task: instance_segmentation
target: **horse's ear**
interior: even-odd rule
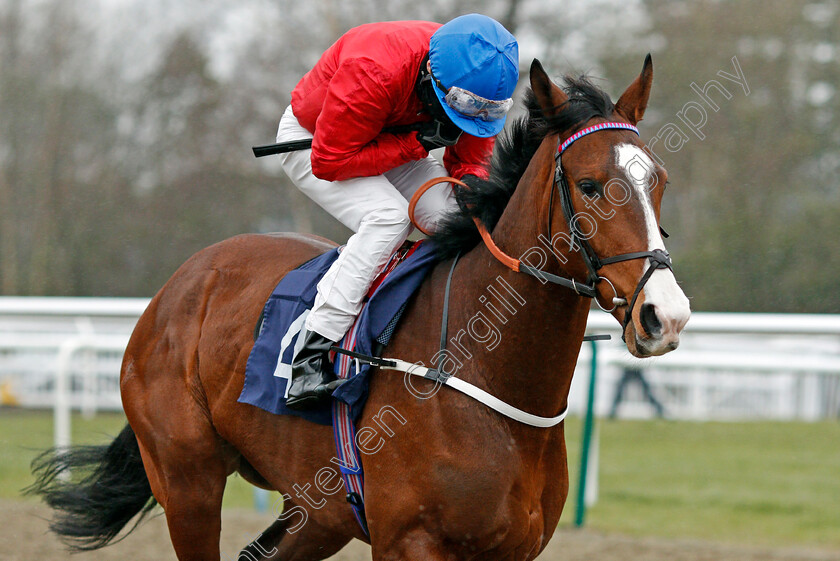
[[[538,60],[533,59],[530,69],[530,82],[532,90],[540,107],[543,111],[543,115],[550,118],[559,112],[562,105],[569,99],[563,90],[553,83]]]
[[[621,96],[615,106],[616,111],[628,119],[631,123],[635,124],[642,120],[644,114],[646,109],[651,89],[653,77],[653,69],[651,55],[647,54],[641,73],[625,91]]]

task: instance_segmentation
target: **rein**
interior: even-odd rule
[[[486,227],[478,218],[474,217],[473,219],[485,245],[492,255],[505,266],[514,271],[522,273],[560,285],[573,290],[580,295],[593,298],[597,295],[595,288],[578,282],[571,278],[561,277],[524,264],[519,260],[508,255],[496,245]],[[428,180],[414,193],[409,204],[409,216],[413,225],[426,235],[431,235],[414,220],[414,209],[421,196],[430,188],[440,183],[452,183],[468,188],[467,183],[451,177],[439,177]]]
[[[639,295],[654,272],[658,269],[673,269],[669,253],[660,249],[627,253],[600,259],[587,239],[576,233],[573,222],[575,212],[572,204],[571,189],[561,162],[562,154],[577,140],[589,134],[603,130],[616,129],[630,130],[639,136],[638,128],[628,123],[616,122],[603,122],[580,130],[570,136],[559,145],[555,158],[554,186],[559,194],[560,202],[573,244],[578,246],[588,272],[586,283],[581,283],[571,278],[558,276],[524,264],[520,260],[507,255],[496,245],[486,227],[475,216],[473,219],[486,246],[492,255],[505,266],[513,270],[574,290],[577,294],[594,299],[599,308],[609,313],[621,306],[628,305],[626,298],[619,297],[614,285],[608,278],[597,273],[604,266],[620,262],[638,259],[650,259],[650,264],[638,283],[630,302],[622,324],[622,336],[632,316],[632,312]],[[432,179],[423,184],[413,195],[409,205],[409,216],[413,224],[425,234],[430,234],[414,221],[414,209],[421,196],[431,187],[443,182],[453,183],[469,188],[464,182],[450,177],[441,177]],[[615,295],[612,301],[613,307],[609,309],[603,307],[598,299],[596,285],[602,280],[610,284]],[[548,219],[548,239],[552,239],[551,232],[551,223],[555,189],[552,189],[549,200]]]

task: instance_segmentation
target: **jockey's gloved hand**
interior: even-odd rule
[[[466,174],[459,179],[466,184],[470,190],[474,190],[480,183],[485,181],[475,175],[470,174]],[[465,188],[457,185],[455,186],[461,189]]]
[[[475,175],[470,174],[466,174],[459,179],[468,186],[466,187],[453,183],[452,186],[456,201],[462,212],[469,214],[469,212],[465,196],[468,192],[476,189],[483,180]]]
[[[417,134],[417,139],[424,148],[428,151],[438,148],[455,145],[463,131],[452,123],[443,123],[436,120],[432,120],[421,124]]]

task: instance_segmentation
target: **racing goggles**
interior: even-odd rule
[[[466,117],[477,118],[486,121],[495,121],[504,118],[513,105],[513,99],[509,98],[502,100],[489,100],[462,88],[454,86],[447,89],[430,71],[431,76],[435,83],[445,94],[444,100],[450,108]]]

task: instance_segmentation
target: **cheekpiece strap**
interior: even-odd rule
[[[640,136],[639,130],[635,126],[628,123],[616,122],[604,122],[584,128],[580,130],[571,136],[561,144],[558,150],[559,154],[561,154],[575,141],[591,133],[606,129],[624,129],[629,130]]]

